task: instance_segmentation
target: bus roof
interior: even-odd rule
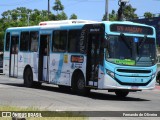
[[[52,25],[60,25],[73,24],[87,23],[95,23],[98,21],[84,20],[80,20],[74,19],[76,20],[73,19],[71,20],[67,20],[53,21],[47,21],[41,22],[40,21],[39,26]]]
[[[23,27],[13,27],[6,29],[9,30],[22,29],[31,29],[29,28],[37,29],[41,27],[39,26],[27,26]]]
[[[59,21],[50,21],[40,22],[40,24],[48,23],[46,25],[34,26],[18,27],[16,27],[8,28],[7,31],[14,30],[18,30],[22,29],[26,30],[33,29],[31,30],[38,29],[47,29],[58,28],[68,26],[82,26],[86,24],[96,24],[100,23],[98,24],[102,23],[107,25],[116,24],[126,24],[126,25],[128,24],[137,25],[149,27],[154,28],[154,27],[147,25],[133,22],[129,21],[104,21],[100,22],[96,21],[84,20],[63,20]]]

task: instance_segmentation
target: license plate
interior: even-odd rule
[[[138,89],[138,86],[131,86],[131,89],[136,90]]]

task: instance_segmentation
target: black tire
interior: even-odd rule
[[[159,83],[160,86],[160,73],[159,71],[156,77],[156,82]]]
[[[24,86],[27,87],[33,87],[33,74],[31,69],[30,68],[26,68],[24,72]]]
[[[84,77],[80,72],[79,74],[75,74],[73,78],[72,85],[72,90],[73,92],[78,94],[81,95],[87,95],[90,91],[90,89],[85,87],[85,81]]]
[[[129,91],[118,90],[116,91],[115,92],[116,96],[121,98],[125,98],[129,93]]]

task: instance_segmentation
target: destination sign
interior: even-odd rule
[[[110,31],[112,32],[127,33],[138,34],[153,35],[153,29],[149,27],[141,26],[130,25],[118,24],[114,24],[110,26]]]

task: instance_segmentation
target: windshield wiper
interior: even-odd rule
[[[129,49],[132,49],[132,45],[127,41],[129,40],[126,40],[125,35],[122,33],[121,32],[120,36],[122,40],[126,45]]]
[[[144,54],[139,54],[139,49],[141,49],[141,48],[144,44],[147,38],[147,35],[145,35],[142,41],[138,47],[138,51],[137,52],[139,56],[137,60],[137,62],[139,62],[143,55]]]
[[[147,38],[147,35],[145,35],[142,41],[138,47],[140,49],[144,44]]]

